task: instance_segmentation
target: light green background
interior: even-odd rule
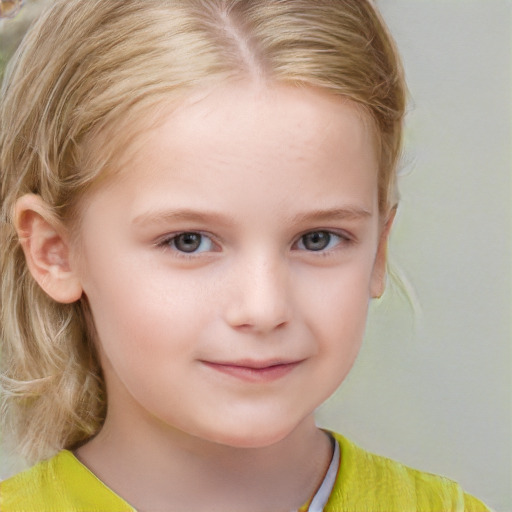
[[[411,98],[401,182],[402,199],[391,244],[394,266],[406,274],[418,311],[414,312],[392,282],[382,300],[372,305],[366,342],[355,368],[338,393],[318,413],[319,424],[341,431],[366,448],[425,470],[445,474],[502,512],[512,511],[512,448],[511,263],[512,249],[511,238],[512,2],[508,0],[378,0],[404,57]],[[0,27],[0,52],[6,50],[9,42],[5,37],[9,21]],[[7,473],[5,457],[0,463],[0,475]]]

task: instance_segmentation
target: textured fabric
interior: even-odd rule
[[[389,459],[366,452],[341,436],[333,433],[341,447],[341,461],[336,482],[324,512],[489,512],[488,508],[475,498],[464,493],[457,484],[445,478],[414,470]],[[64,450],[48,461],[43,462],[26,471],[0,483],[0,512],[135,512],[133,508],[109,489],[100,481],[68,451]]]
[[[136,512],[134,508],[129,505],[108,488],[83,465],[79,462],[71,452],[63,450],[50,460],[42,462],[30,469],[0,483],[0,512]]]
[[[341,446],[341,463],[336,485],[323,512],[457,512],[489,512],[488,508],[477,499],[463,492],[459,485],[449,479],[412,469],[394,461],[365,451],[338,434],[333,434]]]

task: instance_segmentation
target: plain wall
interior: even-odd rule
[[[512,511],[511,291],[511,217],[512,2],[504,0],[382,0],[378,2],[403,55],[410,94],[402,177],[400,181],[401,202],[390,245],[393,264],[406,275],[419,310],[415,313],[392,282],[381,301],[372,305],[365,345],[353,371],[336,395],[317,414],[321,425],[338,430],[368,449],[395,458],[414,467],[448,476],[497,510]]]

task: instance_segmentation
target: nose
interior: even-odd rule
[[[248,259],[236,266],[233,273],[229,295],[226,299],[225,314],[225,320],[234,329],[261,334],[268,333],[287,324],[291,318],[291,306],[289,281],[286,263],[277,258],[261,255],[261,256]]]

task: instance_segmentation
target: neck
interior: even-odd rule
[[[77,457],[110,488],[141,512],[152,510],[167,510],[171,502],[174,510],[205,511],[246,511],[251,512],[287,510],[298,508],[312,496],[322,481],[332,456],[331,445],[327,436],[315,426],[312,415],[299,424],[296,429],[283,439],[271,445],[260,448],[238,448],[219,444],[195,437],[167,426],[157,426],[148,431],[148,426],[130,422],[119,421],[114,414],[109,414],[103,428],[95,438],[77,450]]]

